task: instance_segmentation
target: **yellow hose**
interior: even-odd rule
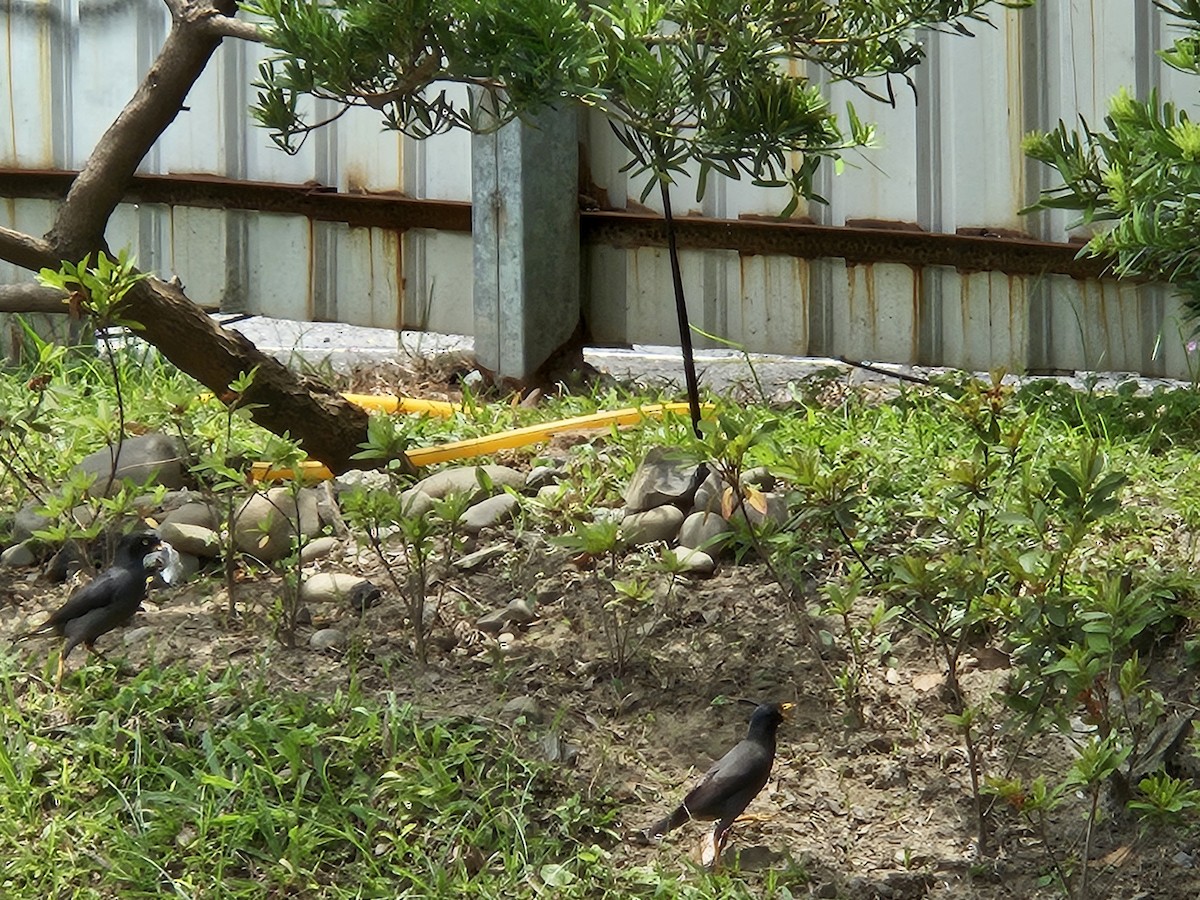
[[[442,401],[386,395],[343,393],[345,399],[364,409],[390,413],[423,413],[448,417],[463,409],[463,405]]]
[[[660,417],[668,413],[688,414],[689,406],[685,403],[667,403],[635,407],[574,417],[506,431],[491,435],[452,442],[433,447],[416,448],[405,451],[408,458],[417,468],[452,460],[481,456],[542,441],[562,432],[598,429],[636,424],[646,417]],[[371,398],[373,408],[390,411],[400,410],[418,411],[407,406],[414,401],[409,398],[379,397],[372,395],[345,395],[353,402],[361,406],[359,398]],[[295,476],[291,469],[273,469],[266,463],[252,463],[251,476],[256,480],[286,480]],[[315,461],[305,461],[301,467],[301,475],[308,480],[327,480],[334,476],[325,465]],[[415,401],[446,407],[455,406],[439,401]],[[702,412],[711,411],[712,405],[703,405]]]

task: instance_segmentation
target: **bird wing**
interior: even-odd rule
[[[683,804],[695,818],[717,818],[724,815],[722,803],[751,788],[756,794],[769,775],[772,760],[765,748],[750,740],[743,740],[717,761],[708,771],[700,782],[686,796]]]
[[[91,611],[108,605],[118,598],[129,595],[131,590],[136,590],[137,575],[126,569],[118,567],[112,567],[99,574],[95,579],[80,588],[57,610],[44,622],[40,628],[54,627],[84,615]]]

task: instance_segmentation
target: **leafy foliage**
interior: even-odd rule
[[[1029,210],[1058,208],[1082,211],[1081,224],[1105,223],[1093,235],[1082,252],[1099,257],[1111,257],[1117,274],[1165,280],[1179,289],[1192,316],[1200,315],[1200,259],[1194,239],[1200,220],[1200,126],[1172,102],[1161,102],[1155,91],[1143,102],[1123,88],[1111,101],[1103,130],[1094,130],[1083,120],[1078,131],[1061,122],[1052,132],[1028,134],[1022,147],[1029,156],[1056,169],[1064,184],[1050,190]],[[1180,21],[1187,32],[1159,55],[1170,67],[1200,75],[1200,3],[1195,0],[1156,3]]]
[[[970,35],[962,20],[987,21],[984,10],[993,0],[782,0],[748,4],[738,0],[612,0],[588,4],[574,0],[405,0],[344,0],[326,5],[256,0],[245,8],[270,20],[269,40],[282,54],[263,64],[255,115],[284,149],[294,150],[312,127],[299,102],[304,95],[380,110],[387,127],[420,138],[458,128],[479,132],[546,107],[575,103],[602,111],[631,155],[630,167],[651,174],[643,196],[689,164],[698,164],[700,193],[710,172],[793,189],[793,199],[812,196],[812,177],[821,158],[872,141],[873,131],[848,105],[844,125],[829,107],[814,72],[829,80],[852,82],[874,97],[867,79],[884,76],[884,100],[894,100],[893,76],[904,77],[924,56],[912,29],[950,22],[957,31]]]

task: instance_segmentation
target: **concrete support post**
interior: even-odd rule
[[[526,124],[513,122],[490,134],[472,137],[473,208],[474,330],[477,363],[498,379],[526,381],[574,334],[580,318],[580,255],[578,213],[578,147],[576,109],[546,110]]]

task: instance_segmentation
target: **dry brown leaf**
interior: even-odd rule
[[[735,495],[732,487],[726,486],[723,492],[721,501],[722,517],[728,519],[732,514],[735,508]]]
[[[1100,863],[1104,866],[1119,866],[1129,861],[1133,851],[1132,845],[1122,845],[1101,858]]]
[[[941,686],[944,681],[944,674],[935,672],[933,673],[921,673],[913,676],[912,683],[914,689],[920,692],[927,692]]]

